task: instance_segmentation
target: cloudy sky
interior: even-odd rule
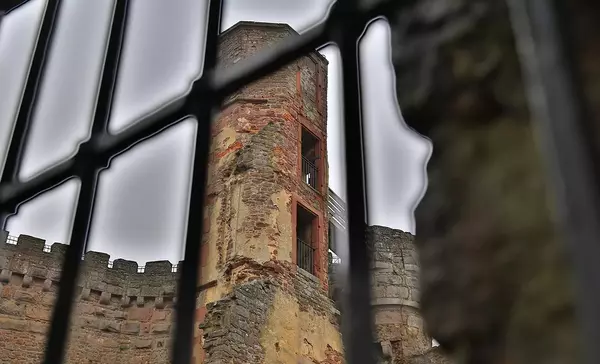
[[[195,123],[191,120],[182,123],[114,160],[110,169],[102,174],[88,250],[108,252],[112,259],[119,257],[144,262],[165,259],[175,262],[183,257],[183,241]],[[76,144],[87,137],[112,7],[112,0],[81,1],[65,0],[34,119],[21,176],[25,180],[72,153]],[[429,144],[404,126],[393,94],[394,80],[390,61],[388,24],[383,20],[371,24],[361,44],[361,60],[367,145],[369,197],[369,222],[414,232],[412,212],[424,189],[424,167],[430,151]],[[164,103],[183,94],[200,71],[206,8],[198,0],[134,0],[110,130],[117,131]],[[4,159],[7,144],[45,0],[34,0],[4,19],[0,31],[0,160]],[[79,183],[72,181],[20,207],[19,214],[9,220],[8,229],[13,235],[26,234],[45,238],[49,242],[68,242]],[[225,0],[223,30],[242,20],[287,23],[300,32],[323,19],[329,7],[329,0]],[[330,62],[328,99],[329,103],[328,136],[330,187],[341,196],[345,196],[344,185],[340,64],[339,53],[334,45],[320,50]]]

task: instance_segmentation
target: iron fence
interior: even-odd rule
[[[297,239],[297,264],[299,267],[312,274],[314,273],[314,256],[315,248],[310,244],[305,242],[300,239]]]
[[[317,175],[318,169],[314,163],[304,156],[302,156],[302,172],[304,177],[304,181],[310,186],[315,189],[317,188]]]
[[[45,349],[44,364],[55,364],[63,361],[76,281],[89,232],[99,174],[110,166],[110,161],[135,145],[192,116],[198,121],[190,197],[184,260],[180,270],[172,363],[187,364],[191,361],[194,315],[200,258],[201,225],[194,222],[202,221],[210,134],[210,122],[225,96],[312,51],[330,43],[338,44],[342,61],[344,131],[346,170],[349,252],[349,294],[346,298],[347,315],[353,319],[345,323],[343,339],[348,364],[374,364],[370,310],[369,253],[364,243],[366,215],[363,142],[362,138],[360,70],[357,44],[367,25],[377,17],[395,16],[405,7],[413,5],[415,1],[379,0],[340,0],[332,6],[326,20],[302,34],[231,68],[217,72],[215,68],[221,13],[221,0],[210,0],[202,77],[195,80],[188,93],[170,104],[144,117],[131,127],[117,134],[111,134],[107,131],[130,6],[130,0],[116,0],[90,138],[78,146],[77,153],[28,181],[20,181],[18,177],[25,145],[55,29],[62,0],[48,0],[17,115],[0,183],[0,227],[5,228],[7,218],[16,213],[19,205],[74,178],[81,182],[71,237],[62,268],[62,278]],[[565,59],[564,25],[558,20],[557,2],[531,0],[509,1],[513,10],[516,37],[522,48],[534,46],[523,55],[531,89],[543,93],[530,101],[540,121],[540,127],[548,134],[546,150],[555,167],[553,176],[564,186],[560,201],[564,216],[577,217],[564,221],[570,233],[582,295],[580,299],[588,343],[588,363],[600,363],[600,346],[594,344],[600,334],[600,283],[600,268],[596,260],[599,255],[600,217],[598,191],[598,175],[592,152],[586,148],[589,144],[580,100],[570,64]],[[0,2],[0,21],[19,5],[27,0]]]

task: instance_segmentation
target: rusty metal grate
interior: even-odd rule
[[[299,36],[225,71],[216,72],[217,38],[220,30],[221,0],[207,0],[209,10],[203,76],[196,80],[188,94],[138,121],[133,127],[114,135],[107,130],[130,6],[130,0],[116,0],[106,55],[90,138],[79,145],[74,156],[57,164],[31,180],[23,183],[17,178],[30,123],[62,0],[48,0],[17,116],[0,184],[0,227],[4,228],[8,217],[16,212],[19,205],[74,178],[81,181],[73,228],[62,271],[62,280],[49,331],[44,363],[55,364],[63,361],[76,280],[87,241],[100,171],[109,168],[111,159],[192,115],[198,121],[190,200],[184,262],[179,268],[181,275],[178,292],[175,339],[171,353],[173,364],[187,364],[191,360],[197,272],[200,261],[201,226],[193,223],[202,220],[210,134],[210,122],[225,96],[317,48],[333,42],[339,46],[342,59],[344,90],[344,138],[348,146],[345,150],[347,190],[349,252],[349,296],[347,300],[348,315],[353,319],[346,323],[343,336],[348,364],[374,364],[370,309],[369,254],[364,241],[366,216],[365,205],[364,158],[362,134],[358,42],[369,22],[380,16],[397,17],[401,8],[413,5],[416,1],[378,0],[340,0],[334,5],[325,21]],[[571,86],[568,65],[551,63],[556,58],[546,57],[551,61],[538,65],[534,56],[548,51],[552,54],[559,52],[560,39],[531,38],[541,46],[531,54],[531,69],[540,67],[540,73],[529,81],[547,92],[548,103],[531,103],[545,122],[541,127],[551,131],[560,131],[558,118],[571,120],[574,126],[580,125],[581,117],[569,91]],[[600,212],[586,204],[577,205],[583,197],[597,195],[597,184],[588,182],[599,179],[587,174],[590,165],[574,164],[571,157],[590,162],[590,153],[571,153],[572,142],[579,142],[578,133],[563,134],[558,138],[556,132],[553,147],[565,153],[553,157],[560,167],[557,174],[566,185],[571,194],[563,199],[568,211],[597,223]],[[579,277],[590,296],[582,311],[589,316],[587,336],[591,344],[598,337],[600,297],[595,283],[600,281],[600,269],[595,262],[599,232],[597,228],[572,232],[580,267]],[[531,24],[535,24],[534,34],[549,34],[538,30],[560,29],[560,25],[541,20],[555,17],[556,12],[550,2],[530,0],[521,2],[536,5],[519,9],[519,1],[513,1],[513,7],[520,17],[517,22],[517,36],[528,37]],[[0,2],[0,21],[18,6],[27,0],[13,0]],[[600,362],[599,349],[594,349],[589,362]],[[590,228],[591,221],[577,222]],[[558,79],[556,72],[565,70]]]

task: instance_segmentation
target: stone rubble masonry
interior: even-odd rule
[[[419,261],[413,235],[399,230],[380,226],[370,226],[367,230],[367,241],[371,250],[373,262],[371,267],[373,291],[372,303],[376,336],[383,353],[382,363],[418,363],[443,364],[448,363],[436,348],[432,349],[431,339],[426,333],[424,323],[419,311]]]
[[[321,337],[322,333],[311,332],[303,327],[314,327],[322,330],[326,325],[319,323],[325,320],[331,328],[331,333],[339,333],[339,313],[333,306],[332,302],[322,291],[319,280],[288,262],[272,261],[260,264],[248,258],[239,258],[232,262],[227,270],[233,287],[232,292],[218,300],[207,305],[207,313],[200,327],[204,333],[204,341],[205,359],[211,363],[310,363],[339,364],[343,363],[340,338]],[[303,320],[304,316],[311,320]]]
[[[296,203],[311,210],[319,217],[314,270],[324,289],[327,290],[327,182],[327,123],[327,60],[317,52],[313,52],[246,86],[227,98],[213,126],[208,179],[207,183],[206,232],[202,248],[207,258],[200,275],[203,283],[219,280],[219,274],[231,259],[238,256],[248,257],[262,263],[272,260],[295,262],[295,223]],[[219,67],[224,71],[256,53],[297,34],[289,25],[248,22],[241,22],[221,34],[219,48]],[[300,147],[301,126],[305,128],[320,140],[319,184],[315,190],[302,181]]]
[[[78,281],[78,287],[66,358],[67,363],[164,363],[168,361],[173,307],[178,272],[172,272],[172,264],[167,261],[150,262],[146,264],[144,273],[137,273],[138,267],[136,262],[118,259],[113,262],[112,268],[108,268],[109,254],[95,252],[86,252]],[[32,364],[41,362],[53,307],[57,294],[66,245],[55,243],[47,253],[43,249],[46,241],[21,234],[16,245],[0,242],[0,364]]]

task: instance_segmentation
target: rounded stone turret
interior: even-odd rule
[[[372,303],[376,340],[380,343],[382,356],[395,363],[398,358],[407,358],[427,352],[431,347],[431,339],[427,336],[419,309],[419,268],[417,252],[414,243],[414,236],[403,231],[380,226],[370,226],[367,230],[367,240],[372,250]]]

